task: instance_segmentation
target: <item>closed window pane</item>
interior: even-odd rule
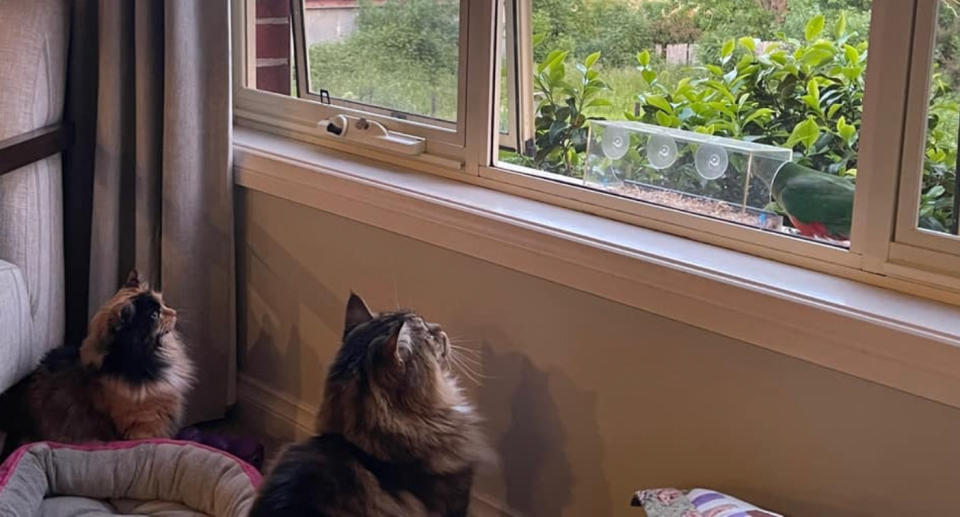
[[[525,148],[500,148],[500,164],[583,187],[771,231],[841,246],[849,246],[866,70],[871,0],[527,0],[531,13],[526,23],[519,23],[517,42],[529,37],[534,67],[525,80],[532,82],[534,102],[530,113],[513,112],[515,119],[534,118]],[[504,0],[504,9],[516,9],[519,0]]]
[[[937,33],[928,110],[927,133],[924,156],[924,164],[919,211],[917,222],[920,228],[943,233],[958,235],[957,220],[957,169],[958,115],[960,111],[960,45],[960,6],[954,2],[940,2]]]

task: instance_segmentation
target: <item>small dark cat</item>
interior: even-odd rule
[[[449,368],[450,341],[440,327],[411,312],[396,312],[373,315],[359,296],[352,294],[347,306],[343,343],[328,373],[323,403],[318,420],[318,436],[287,449],[263,484],[250,517],[317,516],[464,516],[467,512],[474,470],[487,450],[480,435],[479,418],[463,396]]]
[[[6,451],[25,441],[48,440],[69,443],[171,437],[179,427],[185,398],[193,382],[193,367],[175,330],[176,312],[163,304],[161,295],[144,284],[134,269],[121,289],[92,317],[88,334],[81,346],[63,346],[49,352],[35,371],[0,397],[0,424],[8,429]]]

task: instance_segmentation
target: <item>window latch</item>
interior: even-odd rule
[[[340,114],[319,122],[317,126],[324,131],[320,133],[329,137],[347,140],[405,155],[419,155],[425,151],[425,140],[419,137],[389,130],[382,123],[362,117],[358,117]]]

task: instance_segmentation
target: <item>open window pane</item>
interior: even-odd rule
[[[528,84],[533,107],[529,113],[514,110],[515,126],[532,117],[532,144],[524,149],[501,147],[500,165],[619,196],[845,247],[849,244],[866,72],[871,0],[669,0],[638,2],[630,0],[503,0],[503,9],[517,14],[515,45],[503,54],[503,60],[531,59],[533,66],[518,82]]]
[[[246,85],[251,88],[313,101],[352,110],[354,115],[367,113],[434,127],[447,131],[458,129],[461,46],[460,0],[246,0]]]
[[[380,108],[397,118],[419,117],[446,122],[456,122],[457,114],[460,24],[460,0],[299,0],[302,8],[303,45],[307,66],[306,93],[318,98],[322,95],[361,105]]]
[[[941,1],[937,19],[938,25],[934,49],[930,92],[927,116],[927,132],[924,153],[924,163],[917,224],[919,228],[936,232],[958,235],[958,183],[957,169],[960,164],[957,160],[958,122],[960,115],[960,11],[960,4]]]

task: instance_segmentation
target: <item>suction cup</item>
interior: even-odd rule
[[[601,143],[601,148],[605,156],[611,159],[616,160],[621,158],[626,155],[629,150],[630,144],[630,136],[626,129],[614,126],[608,126],[603,133]]]
[[[702,144],[696,152],[695,157],[695,163],[696,169],[702,178],[709,180],[714,180],[723,176],[729,163],[729,158],[725,149],[716,145]]]
[[[676,162],[678,155],[677,145],[674,139],[664,135],[652,135],[647,142],[646,149],[646,155],[651,166],[655,169],[665,169],[670,167]]]

